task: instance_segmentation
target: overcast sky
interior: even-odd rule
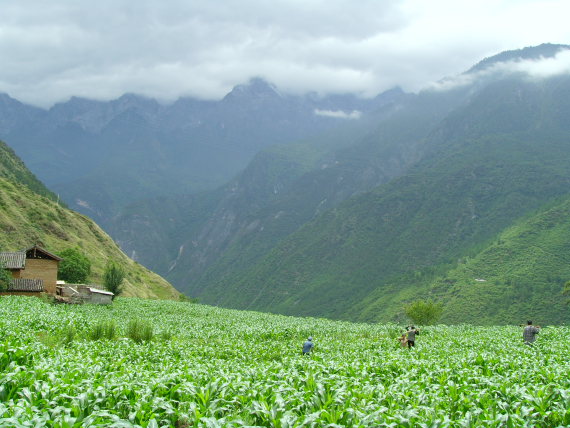
[[[218,100],[233,87],[257,75],[273,83],[283,92],[355,93],[371,96],[397,85],[408,91],[415,91],[443,78],[461,73],[483,58],[502,51],[546,43],[570,44],[570,0],[558,0],[225,0],[0,0],[0,90],[21,101],[45,107],[74,95],[105,100],[132,92],[168,101],[184,95]]]

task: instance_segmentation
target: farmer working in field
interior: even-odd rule
[[[536,335],[538,334],[540,330],[540,326],[533,326],[531,320],[529,320],[526,327],[524,328],[523,333],[523,337],[524,343],[530,346],[534,343],[536,339]]]
[[[408,348],[414,347],[415,345],[415,336],[419,334],[419,330],[417,329],[413,326],[409,327],[407,327],[407,342]]]
[[[303,355],[309,355],[314,346],[314,343],[312,342],[312,338],[311,335],[303,345],[303,347],[302,351]]]

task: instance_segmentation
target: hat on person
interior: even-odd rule
[[[308,339],[310,341],[312,341],[312,336],[309,336]]]

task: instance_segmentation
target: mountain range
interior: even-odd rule
[[[520,71],[520,64],[558,56],[570,46],[548,44],[499,54],[481,61],[463,74],[440,82],[433,88],[412,95],[396,88],[367,101],[352,97],[285,96],[259,78],[238,87],[217,103],[182,98],[168,107],[131,94],[107,103],[74,99],[45,111],[22,105],[5,95],[0,101],[0,133],[43,181],[73,207],[92,213],[129,255],[165,277],[182,291],[207,303],[237,308],[365,321],[403,320],[402,304],[425,297],[444,303],[444,323],[519,323],[530,317],[545,323],[568,322],[570,316],[561,290],[570,277],[566,254],[570,244],[568,224],[570,169],[567,160],[570,154],[570,74],[566,72],[537,78]]]
[[[246,84],[237,86],[220,101],[206,101],[190,98],[181,98],[169,105],[162,105],[155,100],[128,93],[115,100],[105,102],[74,97],[45,110],[23,104],[6,94],[0,95],[0,137],[10,145],[36,175],[74,209],[90,216],[104,226],[124,206],[134,201],[154,196],[177,195],[215,189],[231,179],[247,165],[258,151],[265,147],[318,134],[343,122],[338,116],[350,118],[352,114],[359,116],[397,98],[402,93],[396,90],[374,99],[363,100],[351,95],[320,97],[315,94],[300,96],[281,95],[275,87],[256,77]]]

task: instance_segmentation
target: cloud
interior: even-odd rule
[[[566,18],[570,13],[570,3],[565,0],[473,0],[461,2],[449,0],[358,0],[218,0],[168,0],[102,0],[95,2],[84,0],[23,0],[1,2],[0,39],[0,90],[26,102],[47,106],[75,95],[98,99],[109,99],[130,91],[169,101],[184,95],[202,98],[221,98],[234,86],[259,75],[286,92],[350,93],[371,96],[397,85],[412,92],[445,75],[459,74],[481,59],[507,49],[514,49],[546,42],[563,43],[570,39]]]
[[[490,66],[476,72],[464,73],[455,77],[447,78],[431,83],[426,86],[427,90],[445,91],[464,86],[470,85],[480,79],[490,76],[506,76],[515,74],[522,75],[528,78],[535,79],[543,79],[566,74],[570,74],[570,50],[560,50],[554,57],[523,60],[513,60],[498,62]]]
[[[342,119],[359,119],[362,113],[358,110],[354,110],[348,113],[340,110],[333,111],[331,110],[325,110],[315,109],[314,112],[315,115],[328,117]]]
[[[501,71],[507,73],[522,73],[535,78],[547,78],[565,74],[570,74],[570,50],[562,50],[555,57],[549,58],[542,58],[538,60],[515,61],[500,63],[495,67],[496,71]]]

